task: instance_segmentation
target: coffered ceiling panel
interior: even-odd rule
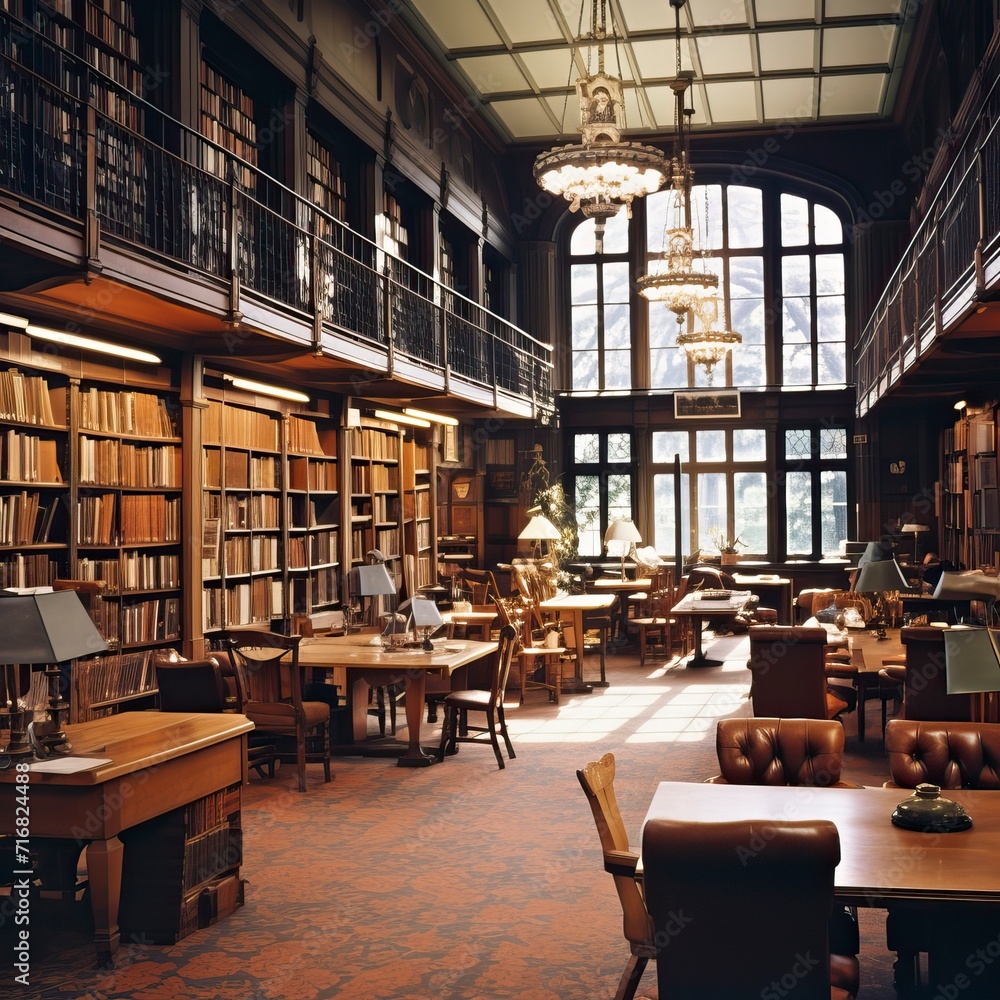
[[[690,122],[694,132],[777,125],[792,118],[814,124],[877,120],[890,116],[914,23],[926,5],[898,0],[689,0],[680,10],[682,68],[695,74],[688,96],[696,111]],[[590,37],[593,0],[398,0],[400,12],[464,89],[479,96],[502,141],[575,141],[578,137],[578,107],[574,89],[576,78],[597,71],[597,47]],[[675,76],[676,50],[675,11],[666,0],[597,0],[597,10],[606,9],[608,33],[604,46],[605,70],[623,78],[628,138],[644,142],[673,130],[673,99],[667,83]]]

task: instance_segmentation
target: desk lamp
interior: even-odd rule
[[[377,548],[367,552],[368,563],[354,567],[349,572],[349,591],[354,595],[376,599],[380,596],[392,595],[396,593],[396,586],[386,567],[384,555]],[[373,612],[372,617],[373,624],[377,616]]]
[[[901,524],[900,531],[903,535],[912,534],[914,543],[913,558],[914,565],[920,566],[918,547],[919,534],[931,531],[928,525],[911,522]]]
[[[623,517],[612,521],[605,532],[604,541],[609,557],[619,553],[621,557],[621,581],[626,581],[625,561],[627,556],[635,544],[641,543],[642,538],[631,518]]]
[[[105,651],[109,648],[74,590],[54,591],[49,587],[39,587],[28,592],[0,591],[0,632],[3,636],[2,656],[5,667],[6,702],[11,715],[11,737],[6,752],[7,757],[27,757],[33,750],[37,757],[68,753],[73,749],[63,729],[63,716],[69,708],[60,691],[60,665],[74,659]],[[17,665],[42,665],[48,685],[47,719],[43,722],[23,725],[31,709],[24,702],[28,692],[11,691],[16,685]],[[19,713],[21,717],[20,728],[15,731],[14,720]]]
[[[886,593],[909,589],[909,584],[895,559],[891,557],[865,562],[861,567],[853,588],[856,593],[875,593],[875,612],[878,638],[885,638],[886,612]]]
[[[987,610],[986,619],[987,625],[991,624],[996,601],[1000,594],[1000,577],[988,576],[980,569],[958,572],[943,572],[937,583],[932,596],[940,600],[976,600],[985,602]]]
[[[536,560],[541,558],[542,545],[543,541],[558,541],[561,537],[561,533],[543,513],[538,507],[529,509],[530,520],[518,537],[519,540],[532,542],[532,558]]]
[[[978,713],[980,722],[986,720],[986,701],[1000,690],[1000,653],[997,648],[997,635],[989,628],[962,628],[944,630],[944,637],[947,694],[979,695]],[[975,700],[971,717],[976,715]]]
[[[413,630],[413,642],[419,642],[418,629],[424,629],[422,645],[423,650],[432,651],[434,649],[430,636],[437,628],[443,624],[443,620],[434,601],[426,598],[415,597],[402,603],[399,607],[398,611],[409,610],[409,622]]]

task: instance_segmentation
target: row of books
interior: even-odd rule
[[[179,498],[169,499],[161,494],[121,496],[121,513],[120,524],[116,524],[116,494],[100,494],[80,497],[77,506],[78,543],[84,545],[133,544],[180,541],[181,504]]]
[[[287,444],[290,452],[335,458],[336,454],[335,433],[325,433],[322,443],[316,422],[311,419],[290,415],[287,427]]]
[[[399,538],[399,531],[395,528],[381,528],[376,530],[375,535],[375,548],[384,553],[387,558],[397,555],[400,551]]]
[[[221,520],[225,513],[225,530],[253,530],[276,531],[280,526],[280,498],[271,494],[257,494],[250,496],[224,495],[207,492],[203,494],[203,512],[206,519]]]
[[[15,553],[0,561],[0,588],[50,586],[58,576],[58,564],[47,555],[42,553],[31,554]]]
[[[232,816],[239,814],[241,805],[240,786],[235,785],[215,792],[187,805],[185,809],[185,824],[188,837],[194,837],[227,823]]]
[[[185,891],[195,888],[215,876],[228,867],[240,865],[242,860],[242,831],[238,826],[226,823],[199,835],[186,840],[184,845],[183,884]]]
[[[228,447],[249,449],[259,451],[279,452],[279,422],[267,413],[226,404],[212,399],[203,414],[203,437],[205,442],[211,444],[224,444]]]
[[[66,407],[66,387],[50,387],[44,377],[24,375],[15,368],[0,372],[0,419],[39,425],[65,427]]]
[[[338,468],[335,461],[318,461],[307,459],[292,459],[289,463],[289,488],[314,492],[335,492],[339,489],[338,478]],[[367,471],[368,466],[352,467],[352,475],[355,468]]]
[[[200,81],[207,93],[218,95],[225,102],[236,107],[249,118],[253,118],[254,110],[252,98],[218,71],[207,63],[203,61],[201,65],[201,77]]]
[[[376,428],[361,428],[355,427],[351,429],[352,443],[352,455],[382,461],[399,460],[399,441],[398,436]]]
[[[341,172],[341,165],[332,152],[310,133],[307,137],[307,171],[308,197],[312,202],[337,219],[344,219],[346,215],[347,194],[345,182]]]
[[[125,551],[116,559],[93,559],[82,557],[77,561],[76,577],[83,580],[103,580],[107,585],[106,595],[112,595],[137,591],[176,588],[180,587],[180,556],[176,554],[159,554]]]
[[[270,625],[271,619],[281,612],[282,603],[281,582],[269,577],[262,577],[246,583],[228,584],[224,587],[208,586],[203,589],[204,628],[212,629],[238,625],[259,624]]]
[[[310,536],[291,536],[288,540],[285,560],[289,568],[301,570],[316,566],[339,562],[338,547],[338,533],[334,531],[322,531]]]
[[[58,443],[55,439],[42,438],[11,429],[4,434],[0,446],[0,479],[9,482],[63,483],[64,479],[58,461]]]
[[[86,484],[111,485],[139,488],[179,488],[181,484],[181,449],[173,445],[138,446],[111,438],[91,438],[82,435],[79,440],[79,481]]]
[[[121,608],[121,642],[127,645],[176,639],[180,638],[180,598],[161,598],[126,604]]]
[[[165,399],[154,394],[122,390],[105,390],[91,388],[79,392],[81,429],[148,438],[170,438],[176,436],[176,425],[168,410]]]
[[[19,493],[0,496],[0,546],[45,544],[49,542],[53,522],[59,508],[59,501],[54,498],[44,505],[40,502],[39,494],[23,491]]]
[[[226,538],[224,542],[225,570],[227,575],[239,575],[251,572],[279,570],[278,549],[278,537],[273,535],[240,535]]]
[[[152,650],[118,653],[90,659],[75,661],[71,672],[73,691],[74,721],[86,721],[92,717],[90,707],[142,692],[155,692],[156,682]]]
[[[125,15],[125,21],[114,18],[91,3],[87,5],[86,26],[88,32],[122,55],[135,62],[139,61],[139,52],[138,39],[131,27],[131,8],[123,7],[121,12]]]

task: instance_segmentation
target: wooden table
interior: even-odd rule
[[[593,581],[589,585],[593,593],[614,593],[618,598],[618,605],[614,614],[618,636],[627,637],[628,607],[626,601],[628,596],[635,593],[643,593],[648,595],[652,585],[652,580],[648,578],[641,578],[623,581],[619,578],[603,577]]]
[[[793,610],[793,579],[765,574],[754,575],[734,573],[733,580],[737,585],[760,597],[765,607],[776,606],[779,624],[794,625]]]
[[[437,757],[422,750],[420,736],[425,697],[425,677],[428,672],[450,675],[456,670],[496,651],[499,643],[464,640],[434,640],[435,650],[432,654],[419,649],[396,652],[384,652],[380,643],[373,645],[371,641],[379,636],[365,635],[303,638],[299,648],[300,668],[321,669],[346,668],[348,706],[351,713],[354,742],[349,752],[366,754],[374,750],[367,740],[367,709],[369,684],[380,686],[403,680],[405,684],[408,739],[407,745],[382,743],[374,753],[398,756],[397,765],[403,767],[421,767],[435,763]]]
[[[827,819],[837,824],[841,842],[841,860],[835,871],[835,896],[846,904],[880,908],[889,906],[929,911],[943,918],[981,915],[994,936],[1000,914],[1000,810],[1000,793],[987,790],[948,790],[945,796],[961,803],[973,819],[973,827],[967,831],[939,834],[908,831],[893,826],[889,818],[896,805],[911,794],[908,790],[873,787],[853,789],[662,782],[657,787],[645,819],[667,818],[688,822],[715,822],[752,819],[762,821],[762,836],[766,836],[766,821]],[[996,980],[989,976],[973,977],[964,962],[986,940],[948,942],[951,951],[944,957],[932,951],[932,974],[945,976],[940,980],[954,986],[960,973],[975,981],[972,989],[960,988],[946,996],[965,997],[998,996]],[[1000,962],[991,962],[993,976],[1000,972]]]
[[[442,614],[442,619],[446,624],[455,625],[464,625],[471,629],[475,629],[479,639],[488,642],[492,625],[497,617],[497,612],[493,610],[473,610],[469,611],[447,611]]]
[[[137,825],[245,780],[247,734],[254,726],[244,715],[220,714],[160,713],[151,711],[124,713],[65,727],[75,754],[112,758],[109,764],[71,774],[28,772],[29,839],[53,838],[75,847],[72,870],[81,847],[86,844],[89,893],[95,928],[94,944],[100,961],[108,961],[120,944],[118,917],[122,880],[123,846],[118,834]],[[22,785],[15,784],[14,768],[0,772],[0,834],[15,833],[15,800]]]
[[[575,673],[573,678],[562,681],[562,691],[573,693],[591,693],[593,686],[583,681],[584,645],[583,641],[584,629],[584,618],[586,613],[607,610],[615,605],[617,598],[615,593],[566,595],[539,602],[538,608],[554,613],[559,619],[567,615],[573,624],[577,640],[575,654]]]
[[[749,591],[729,591],[724,599],[708,600],[698,597],[698,591],[686,594],[670,611],[671,616],[693,618],[692,629],[694,635],[695,649],[686,666],[693,668],[721,666],[723,661],[708,658],[704,655],[701,636],[703,621],[715,618],[730,618],[744,608],[751,595]]]

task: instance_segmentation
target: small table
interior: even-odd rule
[[[702,624],[705,619],[710,621],[714,618],[730,618],[744,608],[751,595],[750,591],[729,591],[724,598],[714,599],[704,599],[697,591],[686,594],[670,611],[671,616],[693,618],[693,626],[695,649],[687,665],[690,668],[721,666],[723,661],[708,658],[704,654],[702,647]]]
[[[778,624],[793,625],[793,579],[764,574],[753,575],[733,573],[733,582],[759,596],[767,607],[777,604]]]
[[[68,775],[29,771],[29,785],[16,784],[14,767],[0,773],[0,834],[15,834],[15,805],[21,789],[27,787],[30,839],[53,838],[76,847],[74,857],[86,845],[89,892],[95,928],[94,942],[99,961],[109,961],[121,941],[118,920],[124,852],[119,833],[245,780],[247,734],[254,726],[244,715],[228,714],[164,713],[149,711],[124,713],[65,727],[75,755],[111,758],[110,763]]]
[[[618,599],[614,593],[598,594],[565,595],[540,602],[538,607],[543,610],[553,612],[560,618],[566,613],[573,624],[577,639],[575,655],[575,676],[562,682],[562,691],[572,693],[591,693],[594,686],[583,681],[584,646],[583,639],[585,613],[611,609]]]
[[[616,631],[618,635],[627,636],[628,606],[625,599],[631,594],[641,592],[648,594],[652,586],[652,580],[648,578],[641,578],[623,581],[619,578],[603,577],[590,583],[591,590],[596,593],[614,593],[619,599],[615,615],[615,619],[617,626]]]
[[[352,721],[354,743],[347,752],[369,755],[373,749],[367,742],[367,705],[369,684],[384,685],[401,680],[405,682],[408,741],[407,745],[382,743],[377,753],[397,756],[397,767],[421,767],[436,763],[436,757],[424,751],[419,741],[425,698],[425,677],[428,672],[450,675],[456,670],[496,651],[499,643],[464,640],[435,640],[433,653],[419,649],[388,652],[383,650],[380,642],[374,646],[371,641],[380,637],[364,634],[344,636],[303,638],[299,648],[299,666],[304,669],[326,669],[344,666],[347,674],[347,695]]]

